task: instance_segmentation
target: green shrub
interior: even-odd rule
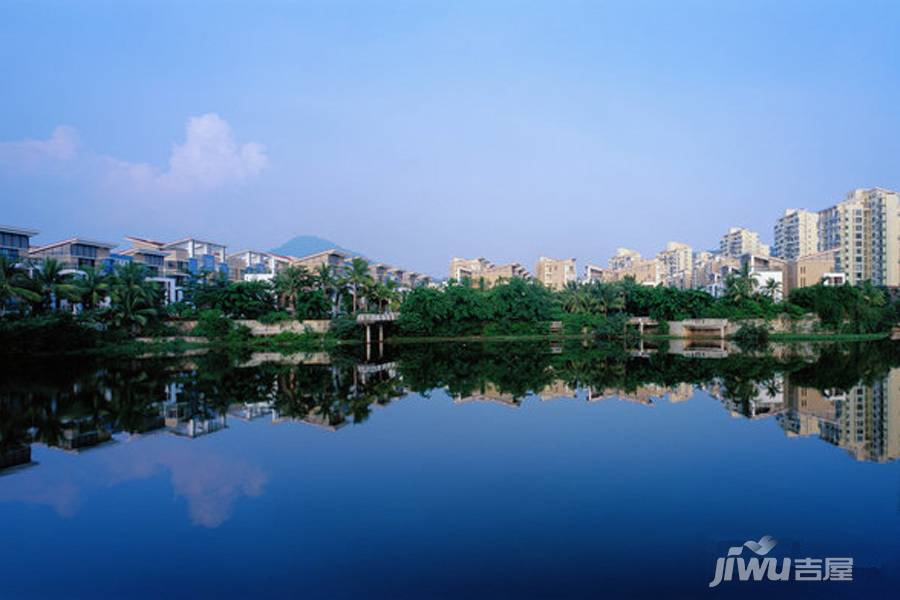
[[[260,323],[269,325],[279,323],[286,322],[294,320],[294,315],[285,311],[275,311],[264,314],[257,319]]]
[[[611,315],[599,322],[595,329],[595,333],[597,336],[605,339],[620,338],[624,335],[626,324],[629,316],[619,313]]]
[[[331,320],[331,333],[339,339],[346,340],[362,340],[364,327],[358,325],[353,317],[346,315],[340,315]]]
[[[231,331],[235,325],[220,309],[207,309],[200,311],[196,325],[193,330],[193,335],[203,337],[205,337],[210,340],[223,340]]]
[[[57,313],[48,315],[11,320],[0,320],[0,354],[32,354],[62,352],[89,349],[97,347],[109,336],[104,327],[91,319],[76,317],[68,313]]]
[[[744,325],[734,334],[733,339],[740,349],[745,351],[765,348],[768,344],[769,340],[769,331],[766,326],[749,323]]]

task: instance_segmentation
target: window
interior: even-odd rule
[[[97,247],[80,244],[72,244],[70,248],[70,252],[72,256],[91,259],[95,259],[97,256]]]
[[[4,233],[0,233],[0,246],[22,249],[28,249],[28,237],[20,234]]]

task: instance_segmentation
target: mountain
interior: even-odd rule
[[[271,250],[271,252],[278,254],[300,257],[326,250],[335,249],[344,252],[353,256],[364,256],[363,254],[343,247],[331,241],[316,236],[306,235],[299,235],[286,242],[280,246]]]

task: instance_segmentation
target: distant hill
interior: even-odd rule
[[[364,256],[363,254],[356,251],[345,248],[329,240],[315,236],[307,235],[301,235],[295,237],[278,247],[271,250],[271,252],[278,254],[300,257],[331,249],[335,249],[354,256]]]

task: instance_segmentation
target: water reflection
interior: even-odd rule
[[[377,357],[349,353],[233,356],[213,354],[178,360],[135,360],[106,364],[66,361],[6,365],[0,385],[0,472],[10,474],[32,463],[31,444],[40,444],[74,454],[155,432],[166,432],[189,440],[226,431],[230,420],[270,419],[274,423],[299,422],[331,430],[365,422],[373,410],[414,392],[426,396],[441,388],[458,404],[487,401],[517,408],[527,401],[567,398],[591,403],[616,399],[651,406],[660,401],[683,402],[702,392],[717,399],[733,415],[755,420],[772,418],[788,436],[813,436],[846,450],[857,460],[884,462],[900,457],[900,353],[894,344],[783,347],[762,355],[740,354],[722,344],[715,348],[590,346],[531,343],[405,346],[381,348]],[[183,445],[162,461],[185,490],[191,487],[183,473]],[[221,488],[258,492],[265,477],[249,468],[245,483],[213,482]],[[202,510],[212,517],[195,516],[199,522],[214,523],[222,519],[216,510]],[[207,464],[198,480],[216,471]],[[203,461],[193,461],[197,472]]]

